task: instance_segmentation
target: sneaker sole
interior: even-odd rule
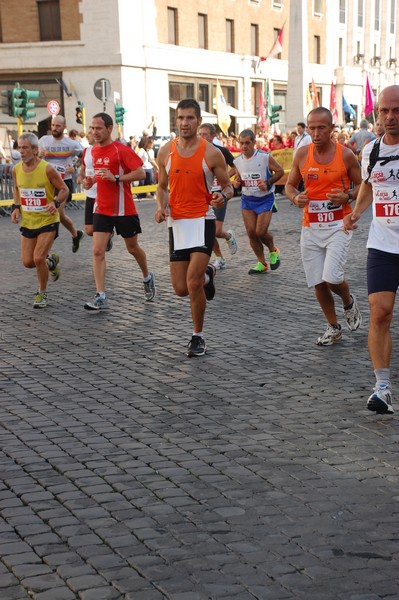
[[[360,318],[355,327],[350,326],[346,321],[347,328],[351,331],[355,331],[360,328],[360,327],[362,323],[362,318]]]
[[[87,303],[84,304],[84,309],[91,312],[99,312],[103,310],[107,310],[108,307],[105,306],[101,307],[95,307],[94,305]]]
[[[321,346],[330,346],[335,344],[342,340],[342,334],[340,337],[333,340],[328,341],[324,342],[319,342],[317,339],[316,344],[316,345]]]
[[[33,308],[36,309],[40,309],[47,308],[48,305],[46,304],[44,305],[33,305]]]
[[[250,270],[249,269],[248,274],[253,275],[261,275],[266,274],[269,270],[270,269],[266,269],[262,271],[256,271]]]
[[[368,400],[367,405],[367,409],[371,411],[375,412],[378,414],[394,414],[394,411],[391,405],[388,404],[379,398],[375,396],[373,396]]]
[[[280,264],[280,260],[278,260],[275,264],[271,264],[270,262],[270,269],[273,270],[277,270],[279,268]]]
[[[206,353],[206,349],[205,347],[204,351],[200,352],[201,353],[189,351],[188,350],[187,355],[189,358],[196,357],[204,356]]]

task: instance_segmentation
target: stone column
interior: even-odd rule
[[[289,31],[288,79],[287,89],[286,112],[286,127],[288,131],[294,129],[298,121],[306,120],[307,112],[305,91],[309,83],[308,78],[308,66],[309,62],[308,45],[307,0],[295,0],[290,2]]]

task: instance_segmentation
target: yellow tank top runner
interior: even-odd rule
[[[46,207],[54,200],[55,192],[54,187],[49,180],[46,174],[47,162],[42,159],[35,170],[31,172],[25,172],[23,169],[23,163],[18,163],[15,168],[16,179],[20,197],[21,207],[21,218],[20,226],[29,229],[37,229],[59,221],[60,220],[58,211],[53,215],[48,212]]]

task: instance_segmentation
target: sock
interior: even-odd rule
[[[376,386],[383,384],[388,385],[386,386],[391,387],[390,378],[390,369],[388,368],[383,368],[379,369],[375,369],[374,372],[376,379]]]
[[[105,292],[97,292],[97,293],[101,298],[105,298],[106,296]]]
[[[352,308],[354,303],[354,300],[352,294],[351,297],[351,303],[345,306],[344,304],[344,310],[348,310]]]
[[[143,282],[146,283],[148,283],[151,279],[151,274],[148,274],[147,277],[143,278]]]
[[[328,324],[335,329],[339,330],[341,329],[341,325],[337,323],[338,324],[330,324],[332,323]]]
[[[191,335],[196,336],[203,338],[204,336],[203,337],[203,333],[202,331],[197,333],[193,331],[193,334]]]

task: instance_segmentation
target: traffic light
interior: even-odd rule
[[[280,118],[279,111],[282,110],[282,105],[271,105],[271,109],[270,124],[274,124],[278,122]]]
[[[123,125],[124,123],[124,115],[126,111],[127,110],[118,104],[115,104],[115,120],[117,124]]]
[[[2,102],[2,111],[4,114],[8,114],[11,118],[13,115],[13,99],[12,90],[4,90],[0,92],[4,99],[5,98]]]
[[[83,112],[84,106],[83,102],[79,101],[78,101],[76,109],[75,108],[76,114],[76,121],[78,124],[82,124],[83,122]]]
[[[22,104],[21,104],[23,112],[22,113],[23,120],[28,120],[35,117],[37,113],[33,110],[35,107],[35,102],[31,101],[40,97],[40,91],[36,90],[30,90],[22,89],[21,100],[22,98]]]

